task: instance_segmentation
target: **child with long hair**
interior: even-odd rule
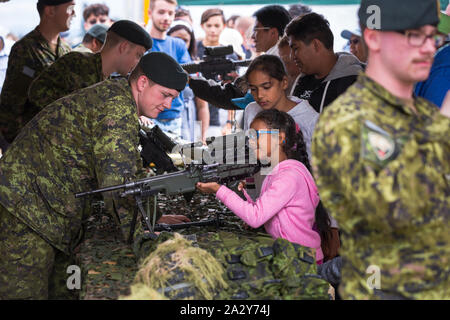
[[[299,126],[305,140],[308,156],[311,157],[311,141],[316,121],[317,122],[319,114],[311,107],[307,101],[293,96],[287,96],[285,91],[288,87],[289,83],[287,72],[281,59],[277,56],[265,54],[255,58],[249,66],[244,77],[246,80],[255,101],[251,103],[245,108],[244,115],[244,131],[248,130],[250,124],[255,116],[263,110],[276,109],[287,113],[292,116],[295,122]]]
[[[316,262],[321,265],[324,256],[321,247],[321,241],[327,241],[330,230],[330,223],[328,215],[320,201],[317,188],[312,175],[303,135],[290,115],[275,108],[258,113],[251,123],[251,128],[256,135],[251,145],[255,148],[257,160],[278,159],[278,163],[271,163],[273,169],[263,182],[260,197],[254,202],[240,184],[239,189],[243,191],[247,201],[243,200],[236,193],[225,186],[214,183],[198,183],[196,188],[205,193],[215,193],[217,198],[222,201],[225,205],[251,227],[257,228],[263,225],[268,233],[274,238],[283,238],[287,240],[316,250]]]

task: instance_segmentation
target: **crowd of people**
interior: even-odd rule
[[[0,32],[0,80],[5,77],[0,98],[0,147],[3,152],[0,167],[0,299],[72,298],[72,293],[63,285],[67,265],[72,264],[74,250],[83,238],[82,224],[91,211],[87,200],[73,197],[76,192],[119,184],[145,175],[139,151],[139,125],[151,123],[188,141],[195,141],[232,132],[236,127],[236,112],[242,112],[240,128],[249,134],[250,142],[258,160],[272,160],[273,171],[267,175],[260,173],[241,182],[238,189],[244,196],[214,182],[197,184],[198,191],[212,194],[252,228],[263,227],[274,238],[282,238],[315,250],[319,273],[338,290],[338,296],[345,299],[449,299],[450,215],[450,67],[450,6],[441,9],[435,0],[362,0],[358,13],[359,29],[342,31],[341,36],[349,41],[349,52],[334,52],[334,36],[327,18],[302,5],[293,5],[288,9],[279,5],[267,5],[257,10],[251,17],[233,16],[227,20],[221,8],[210,8],[203,13],[200,22],[194,22],[186,8],[179,7],[176,0],[154,0],[150,2],[148,26],[128,20],[111,21],[106,5],[95,4],[84,9],[85,37],[73,49],[60,36],[70,28],[76,2],[72,0],[38,0],[39,26],[13,44]],[[181,65],[203,60],[205,48],[232,45],[234,51],[225,58],[232,60],[252,60],[247,67],[221,78],[207,79],[200,74],[186,74]],[[123,240],[131,243],[144,228],[131,220],[136,206],[134,199],[109,194],[104,196],[106,207],[122,230]],[[374,265],[380,270],[380,285],[370,285],[368,271]],[[169,215],[160,217],[160,222],[173,223],[188,221],[185,216]],[[193,23],[199,23],[206,34],[201,39],[195,37]],[[371,16],[369,6],[379,7],[379,16]]]

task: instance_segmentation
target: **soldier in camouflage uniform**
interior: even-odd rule
[[[361,74],[356,82],[327,109],[318,121],[313,142],[313,160],[315,175],[322,201],[335,216],[341,227],[343,243],[340,253],[342,257],[342,280],[339,292],[344,299],[450,299],[450,293],[450,138],[450,111],[446,110],[441,112],[430,102],[413,96],[413,83],[427,79],[437,42],[443,40],[436,35],[436,26],[439,20],[436,0],[404,0],[398,1],[362,0],[359,12],[360,23],[369,52],[368,65],[365,73]]]
[[[163,110],[170,107],[172,101],[186,85],[187,75],[174,59],[163,53],[155,52],[144,56],[127,81],[125,78],[107,80],[51,103],[25,126],[0,162],[0,264],[0,299],[38,299],[66,297],[67,290],[63,275],[66,271],[74,249],[82,237],[82,222],[90,213],[89,205],[92,199],[75,199],[74,193],[96,188],[123,183],[125,177],[135,179],[142,167],[142,162],[138,148],[138,116],[156,117]],[[132,218],[136,205],[132,198],[122,198],[115,194],[110,194],[104,198],[106,207],[122,230],[124,239],[133,240]]]
[[[99,53],[88,53],[72,52],[60,58],[53,64],[41,73],[31,84],[28,93],[29,101],[40,110],[50,103],[79,89],[84,88],[104,80],[113,73],[118,73],[125,77],[134,68],[144,53],[152,47],[152,40],[150,36],[144,29],[134,22],[126,20],[121,20],[116,22],[109,28],[105,44]]]
[[[75,1],[65,0],[39,0],[37,4],[37,8],[40,15],[40,23],[36,28],[14,44],[9,57],[7,72],[0,98],[0,130],[7,141],[11,143],[22,127],[36,115],[39,110],[31,106],[27,101],[27,93],[29,86],[34,78],[57,59],[70,51],[70,47],[60,39],[59,33],[69,29],[70,22],[75,14],[74,9]]]

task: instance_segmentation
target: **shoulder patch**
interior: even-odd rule
[[[34,78],[35,72],[36,71],[27,66],[24,66],[22,72],[24,74],[28,76],[29,77]]]
[[[397,157],[399,149],[401,145],[400,141],[398,141],[390,134],[367,119],[363,124],[361,132],[361,154],[363,158],[382,167],[383,167],[389,162],[393,160]]]

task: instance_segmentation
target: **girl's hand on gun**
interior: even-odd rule
[[[214,193],[216,193],[219,189],[221,185],[215,182],[204,183],[198,182],[196,185],[197,189],[203,193],[209,194]]]

